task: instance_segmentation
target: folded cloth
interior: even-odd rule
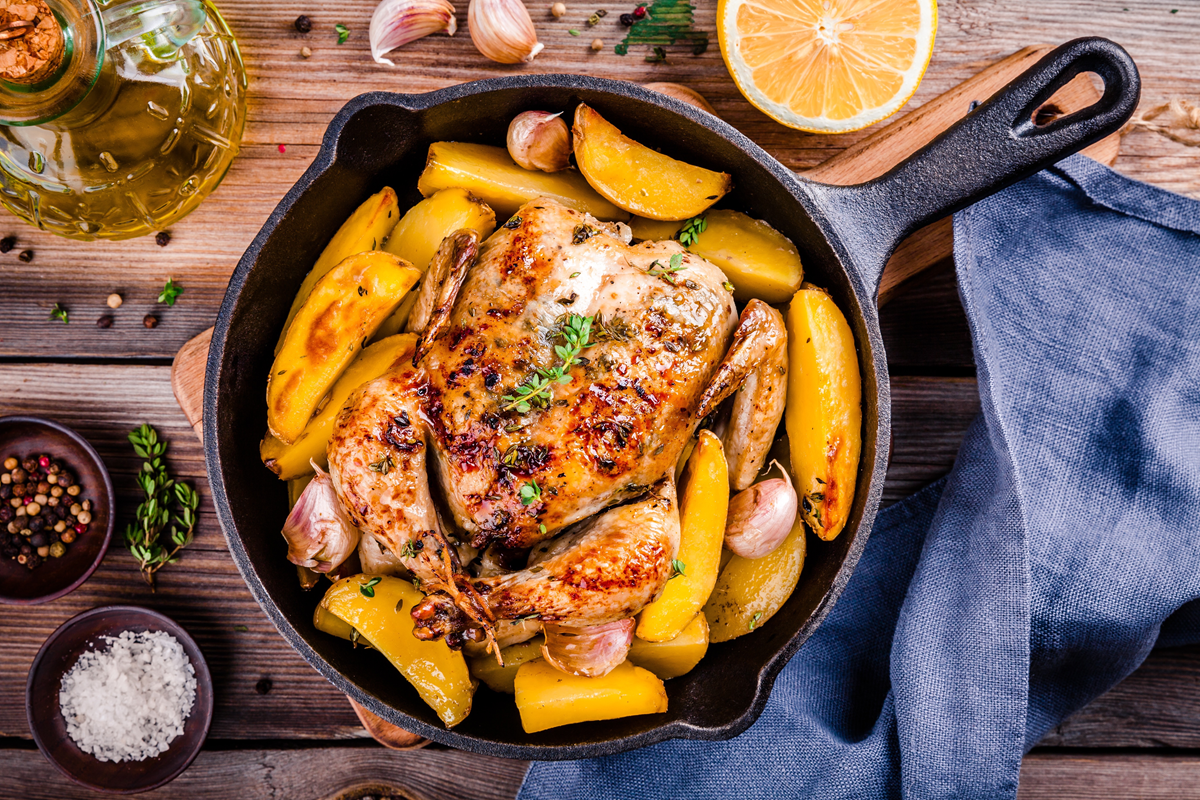
[[[1077,155],[956,215],[954,223],[959,286],[973,336],[982,413],[969,430],[950,476],[881,513],[854,576],[828,618],[781,673],[764,714],[745,734],[724,743],[673,741],[604,759],[531,765],[520,798],[539,798],[967,798],[1015,798],[1022,755],[1058,723],[1131,673],[1154,646],[1200,642],[1200,505],[1200,203],[1129,179]]]

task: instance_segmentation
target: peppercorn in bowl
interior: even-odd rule
[[[111,540],[114,521],[113,489],[107,469],[96,451],[78,433],[59,423],[38,417],[12,416],[0,418],[0,604],[39,604],[63,596],[82,584],[102,561]]]

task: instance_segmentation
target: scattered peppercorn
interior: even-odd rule
[[[13,235],[0,239],[0,253],[8,253],[14,248],[17,240]]]
[[[161,247],[165,247],[170,243],[171,239],[170,233],[166,231],[161,231],[156,234],[155,239],[156,244]]]
[[[299,33],[306,34],[312,31],[313,24],[310,18],[306,15],[299,15],[294,22],[294,27]]]
[[[564,3],[560,2],[556,2],[551,6],[550,13],[556,18],[561,18],[567,13],[567,9]]]
[[[635,21],[634,15],[628,13],[624,13],[619,16],[619,20],[620,24],[624,26],[629,27],[633,25]]]
[[[143,322],[144,327],[151,329],[157,327],[159,321],[157,317],[148,314],[144,317]]]
[[[601,39],[597,38],[592,41],[591,46],[592,51],[601,51],[604,45]]]
[[[106,301],[107,306],[112,309],[118,309],[123,303],[123,299],[120,294],[114,292],[109,295]]]
[[[114,317],[111,315],[102,315],[97,319],[96,324],[97,328],[105,329],[109,328],[113,325]]]
[[[71,473],[46,452],[19,459],[12,455],[3,460],[4,471],[0,474],[0,497],[10,502],[0,507],[0,523],[5,523],[5,533],[0,532],[0,556],[15,561],[31,570],[41,565],[48,558],[58,558],[65,554],[68,545],[87,532],[92,521],[91,501],[82,498],[71,507],[70,513],[58,500],[65,490],[79,496],[81,488]]]
[[[255,692],[261,695],[266,695],[271,691],[273,684],[270,678],[264,677],[255,684]]]
[[[647,11],[645,6],[639,6],[634,9],[633,14],[634,19],[643,19],[646,15]]]
[[[312,57],[312,50],[307,46],[305,46],[300,49],[300,56],[306,59]]]
[[[34,254],[32,250],[23,250],[18,256],[19,260],[24,263],[28,263],[33,260]]]

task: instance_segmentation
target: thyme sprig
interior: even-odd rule
[[[521,414],[527,413],[534,407],[547,408],[553,396],[554,384],[565,384],[571,381],[568,371],[578,362],[581,352],[595,343],[591,341],[591,328],[594,317],[570,314],[559,333],[566,343],[554,346],[554,351],[561,363],[549,369],[536,368],[535,374],[531,376],[511,394],[502,396],[502,401],[507,404],[501,410],[506,411],[515,409]]]
[[[127,436],[138,456],[145,459],[136,479],[146,499],[136,508],[135,521],[127,525],[124,535],[125,543],[137,561],[144,578],[151,589],[155,589],[155,575],[159,569],[178,560],[180,551],[192,542],[200,496],[190,485],[171,478],[164,463],[164,456],[169,444],[160,440],[156,430],[147,424],[143,424]],[[174,504],[175,514],[170,510]]]
[[[685,247],[689,247],[697,241],[699,234],[703,233],[707,227],[707,222],[705,216],[698,216],[686,221],[676,234],[677,240]]]
[[[679,252],[670,257],[669,262],[669,266],[664,266],[657,259],[652,262],[646,273],[652,277],[659,277],[672,285],[676,285],[674,274],[686,268],[682,263],[683,257]]]

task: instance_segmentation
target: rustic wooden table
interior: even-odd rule
[[[219,5],[240,42],[250,78],[249,119],[242,152],[221,188],[193,215],[173,228],[171,243],[162,249],[150,238],[121,243],[78,244],[43,234],[0,214],[0,235],[13,235],[36,256],[26,265],[10,254],[0,257],[0,414],[33,413],[61,419],[89,437],[108,463],[119,493],[119,529],[137,504],[133,475],[138,464],[124,434],[145,421],[170,438],[170,466],[195,484],[203,496],[198,536],[179,563],[164,571],[155,595],[145,587],[129,554],[116,542],[102,566],[82,588],[58,601],[31,608],[5,608],[0,624],[0,796],[30,798],[92,797],[60,776],[34,748],[24,717],[24,680],[35,651],[56,626],[81,610],[105,603],[138,603],[164,611],[188,628],[205,652],[216,683],[216,712],[206,750],[182,777],[147,798],[352,798],[393,794],[426,798],[513,798],[526,765],[433,747],[401,753],[384,750],[368,738],[344,698],[293,652],[262,615],[228,557],[209,499],[201,449],[170,391],[170,362],[180,345],[212,324],[232,268],[275,204],[315,156],[326,124],[348,98],[371,89],[417,92],[515,71],[479,57],[466,33],[466,2],[459,3],[459,35],[430,37],[404,49],[391,69],[371,62],[366,34],[373,1],[260,3],[255,0],[220,0]],[[1155,651],[1135,674],[1049,735],[1024,763],[1022,797],[1200,797],[1200,647]],[[1194,0],[941,0],[935,55],[911,109],[1027,44],[1103,34],[1125,45],[1142,69],[1144,109],[1177,97],[1200,102],[1200,5]],[[901,287],[883,313],[894,397],[895,442],[884,502],[893,502],[947,472],[978,403],[968,332],[948,259]],[[616,9],[594,30],[584,24],[594,6],[571,4],[564,20],[552,20],[546,0],[530,7],[546,49],[525,72],[589,72],[637,81],[678,81],[701,91],[725,118],[794,170],[809,169],[866,135],[810,136],[783,128],[757,112],[735,91],[715,45],[698,57],[683,47],[670,48],[666,63],[646,63],[641,46],[622,58],[611,51],[622,35]],[[1148,131],[1127,133],[1115,168],[1127,175],[1200,197],[1200,152]],[[186,288],[173,309],[156,305],[155,298],[169,275]],[[108,330],[94,325],[114,290],[126,300]],[[716,0],[697,0],[696,29],[712,31]],[[312,17],[315,29],[302,37],[291,24],[300,13]],[[48,319],[55,302],[70,309],[70,325]],[[350,41],[337,45],[336,23],[350,27]],[[598,55],[587,46],[596,35],[607,42]],[[148,312],[161,318],[157,328],[142,327]]]

